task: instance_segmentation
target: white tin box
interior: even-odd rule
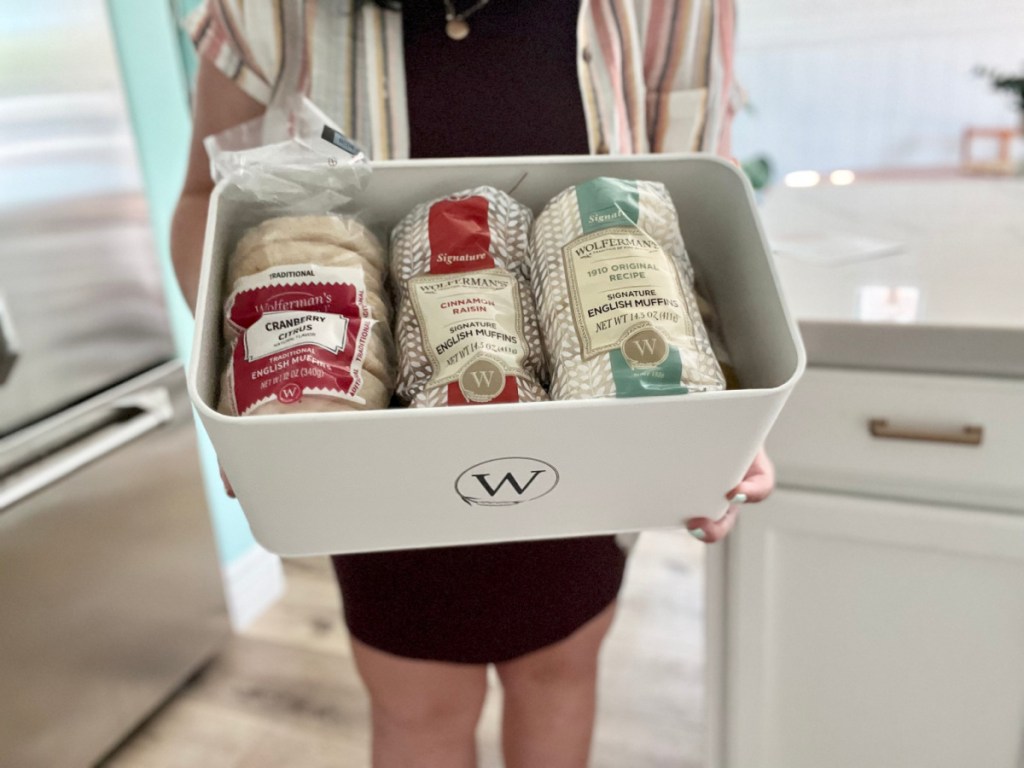
[[[268,550],[286,555],[308,555],[587,535],[679,526],[690,516],[720,517],[728,506],[724,496],[743,476],[803,370],[806,358],[794,321],[786,309],[748,183],[737,167],[703,154],[625,158],[553,157],[376,163],[369,187],[353,205],[386,232],[417,203],[484,183],[505,190],[538,213],[547,201],[567,187],[601,176],[655,180],[667,185],[676,206],[687,251],[719,314],[729,352],[745,389],[660,397],[230,418],[215,411],[220,373],[224,262],[245,229],[280,212],[251,201],[225,182],[214,190],[206,235],[189,380],[190,394],[257,538]]]

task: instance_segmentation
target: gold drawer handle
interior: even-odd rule
[[[942,431],[933,431],[922,429],[904,428],[894,427],[885,419],[870,419],[868,424],[870,433],[873,437],[890,439],[900,439],[931,442],[948,443],[973,446],[981,446],[983,435],[983,427],[970,425],[962,427],[958,430]]]

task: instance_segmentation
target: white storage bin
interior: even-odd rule
[[[692,516],[719,517],[726,509],[725,493],[741,479],[804,368],[804,353],[795,324],[785,308],[749,187],[741,172],[729,163],[704,155],[661,155],[626,158],[552,157],[376,163],[369,187],[352,205],[387,230],[418,203],[484,183],[505,190],[538,213],[549,199],[569,186],[603,175],[664,182],[677,208],[687,251],[721,318],[728,349],[745,389],[660,397],[230,418],[215,411],[220,371],[224,262],[246,228],[281,212],[253,202],[231,185],[219,184],[212,197],[196,316],[196,336],[189,372],[190,393],[257,538],[269,550],[289,556],[589,535],[677,526]]]

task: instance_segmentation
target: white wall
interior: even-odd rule
[[[735,153],[742,159],[761,152],[770,156],[779,172],[801,169],[908,167],[951,167],[958,163],[960,134],[965,125],[1012,126],[1020,122],[1009,95],[996,93],[971,71],[978,63],[1006,71],[1024,71],[1024,0],[739,0],[737,73],[752,108],[737,118],[734,135]]]

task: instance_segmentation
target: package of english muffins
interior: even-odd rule
[[[246,230],[234,246],[225,268],[223,327],[224,350],[218,407],[222,413],[235,416],[358,410],[387,407],[394,387],[395,359],[390,300],[385,284],[386,248],[358,214],[330,215],[325,212],[348,203],[364,189],[369,170],[365,155],[334,128],[312,103],[304,99],[287,104],[288,116],[271,113],[205,140],[214,179],[228,179],[235,187],[251,195],[254,205],[269,206],[275,213]]]
[[[723,494],[741,479],[803,368],[803,348],[783,301],[749,186],[735,167],[708,156],[517,158],[372,162],[310,104],[301,104],[284,120],[246,124],[205,142],[217,184],[211,199],[196,317],[196,337],[188,377],[193,401],[259,542],[279,554],[319,554],[599,534],[678,526],[688,517],[721,515],[728,506]]]

